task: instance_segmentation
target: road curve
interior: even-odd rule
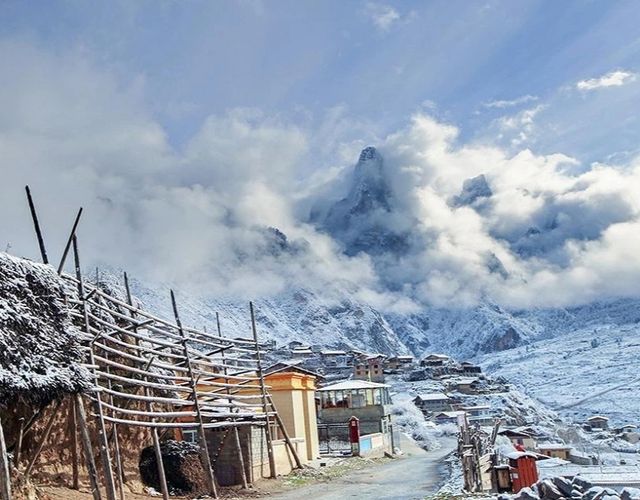
[[[348,498],[387,500],[405,500],[422,499],[436,492],[442,480],[442,460],[456,447],[456,440],[452,438],[444,438],[440,449],[434,451],[426,452],[404,437],[402,443],[404,456],[386,463],[355,471],[330,482],[313,484],[284,493],[274,494],[270,498],[281,500],[298,500],[302,499],[327,500],[342,500]]]

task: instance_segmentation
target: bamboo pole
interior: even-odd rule
[[[193,371],[185,334],[180,320],[173,290],[170,291],[172,305],[177,327],[181,337],[190,378],[191,378],[190,384],[193,392],[193,397],[194,405],[196,410],[199,428],[200,453],[210,493],[214,498],[218,498],[214,474],[212,469],[210,457],[205,434],[205,429],[199,402],[197,387]]]
[[[28,202],[35,229],[40,251],[44,265],[49,263],[43,238],[38,219],[35,207],[33,201],[29,186],[27,185],[25,188],[28,200]]]
[[[62,273],[67,256],[71,245],[73,240],[75,239],[76,230],[83,210],[82,206],[79,210],[75,220],[70,234],[68,239],[60,262],[57,270],[58,274]]]
[[[270,478],[276,478],[276,469],[269,419],[269,414],[267,402],[267,394],[261,362],[260,349],[258,339],[253,302],[250,302],[250,311],[252,332],[256,346],[256,355],[257,373],[260,381],[261,395],[266,424],[265,429],[265,433],[270,472]]]
[[[80,394],[75,394],[75,406],[77,410],[77,415],[84,455],[91,486],[91,490],[94,500],[101,500],[102,496],[100,491],[97,470],[93,453],[91,441],[87,425],[86,415],[83,403]]]
[[[35,453],[27,467],[24,473],[25,480],[28,478],[48,439],[51,432],[60,406],[62,401],[58,400],[53,410],[46,427],[42,438]]]
[[[238,427],[234,425],[233,429],[234,437],[234,441],[240,464],[242,484],[244,489],[248,489],[248,484],[246,474],[244,458],[240,440]],[[225,383],[229,384],[228,373],[228,369],[226,365],[225,352],[224,349],[221,353],[221,357],[223,362],[224,367]],[[219,312],[216,312],[216,318],[217,332],[219,337],[222,338],[222,334],[219,316]],[[227,386],[227,394],[230,395],[230,390]],[[231,399],[229,399],[229,403],[231,403]]]
[[[11,500],[11,492],[10,469],[7,453],[6,446],[2,424],[0,419],[0,500]]]
[[[164,465],[162,458],[162,453],[160,440],[157,428],[154,426],[151,430],[157,469],[163,500],[169,500],[169,494]],[[133,307],[132,297],[127,274],[125,271],[124,276],[124,280],[127,299],[128,304]],[[148,360],[147,364],[144,371],[147,372],[150,368],[155,358],[155,356]],[[144,387],[144,395],[148,398],[152,397],[149,387]],[[149,412],[153,412],[153,403],[148,399],[146,406]],[[136,314],[133,310],[129,310],[132,319],[136,321]],[[137,334],[137,325],[133,325],[133,332]],[[144,357],[139,349],[137,350],[138,357]],[[135,341],[138,348],[139,348],[139,341],[136,337]],[[146,374],[143,381],[148,382]],[[151,421],[155,424],[155,418]]]
[[[97,414],[99,421],[98,432],[101,443],[100,447],[101,457],[103,464],[105,479],[107,496],[108,500],[116,500],[115,486],[114,481],[108,440],[107,436],[100,392],[96,392],[96,404]],[[85,329],[88,333],[90,328],[88,310],[81,271],[79,254],[77,241],[77,237],[73,233],[72,238],[75,266],[75,271],[78,282],[78,295],[82,298],[84,322]],[[89,350],[90,360],[90,364],[95,366],[93,348],[93,344]],[[94,375],[96,371],[94,368]]]

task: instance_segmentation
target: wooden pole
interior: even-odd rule
[[[91,490],[94,500],[101,500],[102,496],[100,490],[98,477],[90,436],[87,425],[86,415],[83,403],[80,394],[75,394],[75,406],[77,410],[77,415],[84,455],[91,486]]]
[[[40,252],[44,265],[49,263],[43,238],[35,208],[31,194],[28,184],[25,188],[28,200],[28,202],[36,233],[38,241]]]
[[[59,408],[61,404],[61,399],[55,405],[46,427],[44,434],[41,440],[35,453],[27,467],[24,474],[25,480],[28,478],[48,439],[53,427]]]
[[[278,413],[276,408],[273,402],[271,395],[269,395],[268,398],[269,403],[275,413],[276,421],[283,435],[285,442],[289,448],[293,456],[297,466],[297,468],[302,469],[303,467],[302,463],[292,442],[290,438],[282,420]]]
[[[25,421],[24,417],[20,417],[18,422],[20,422],[18,435],[16,445],[14,451],[14,458],[13,462],[16,469],[19,469],[19,466],[21,458],[22,444],[24,432],[24,427]]]
[[[267,394],[261,362],[260,350],[258,341],[258,337],[255,319],[254,307],[252,302],[250,302],[250,311],[252,331],[256,349],[256,357],[257,373],[259,378],[261,390],[261,396],[263,408],[265,415],[265,434],[267,445],[267,449],[270,471],[270,478],[276,478],[276,470],[274,454],[270,427],[269,414],[267,400]]]
[[[10,469],[7,453],[5,440],[1,420],[0,421],[0,500],[11,500],[11,492]]]
[[[241,469],[241,476],[243,488],[247,490],[248,484],[246,474],[244,458],[240,440],[238,427],[234,425],[233,429],[234,437],[234,441],[239,460],[239,464]],[[217,332],[219,337],[223,337],[220,323],[219,314],[217,311],[216,316]],[[225,351],[222,349],[221,356],[223,365],[226,365]],[[228,368],[225,366],[223,370],[225,377],[228,375]],[[230,394],[230,390],[227,386],[227,394]],[[229,383],[227,378],[225,378],[225,383]]]
[[[71,418],[70,427],[71,434],[72,470],[72,489],[79,490],[79,462],[78,443],[77,406],[77,402],[75,398],[71,398],[71,410],[70,414]]]
[[[200,453],[210,493],[214,498],[218,498],[215,482],[215,477],[212,469],[210,457],[205,434],[205,430],[197,392],[197,386],[193,372],[190,356],[188,350],[186,338],[178,313],[174,291],[170,291],[173,310],[178,330],[180,334],[190,380],[190,384],[192,391],[195,409],[197,416],[199,428]]]
[[[152,430],[152,437],[159,479],[163,500],[169,500],[169,494],[164,466],[162,459],[162,453],[159,435],[157,428],[153,427]],[[133,307],[132,297],[127,274],[125,271],[124,276],[124,281],[128,304]],[[154,360],[153,356],[145,367],[145,371],[149,370]],[[153,404],[149,401],[147,404],[147,411],[152,412],[153,410]],[[145,386],[144,390],[145,396],[149,397],[151,393],[149,388]],[[130,310],[131,319],[136,319],[136,313]],[[133,333],[137,333],[137,326],[134,325],[132,329]],[[142,352],[138,350],[137,355],[140,357],[144,357]],[[139,341],[136,337],[135,343],[139,346]],[[144,380],[145,381],[149,380],[145,375]]]
[[[112,424],[112,438],[114,446],[114,451],[116,467],[116,473],[118,481],[119,491],[121,500],[125,500],[125,496],[124,485],[125,481],[118,435],[118,429],[117,425],[114,421]],[[112,394],[108,394],[108,400],[109,404],[114,405],[114,398]],[[110,391],[112,388],[112,384],[111,379],[107,379],[107,387]],[[98,285],[98,268],[96,268],[96,289]],[[109,366],[106,367],[106,372],[110,374],[111,370]],[[104,358],[109,359],[109,353],[104,353]],[[101,332],[103,330],[102,325],[98,325]],[[112,411],[111,416],[116,417],[115,412]],[[97,300],[100,304],[100,295]]]
[[[108,500],[116,500],[116,496],[108,439],[105,426],[104,415],[100,393],[98,390],[95,395],[98,420],[98,431],[101,444],[100,446],[101,460],[103,464],[105,479],[107,496]],[[90,333],[89,314],[85,294],[80,264],[80,260],[77,241],[77,237],[73,233],[72,238],[75,266],[76,278],[78,282],[78,294],[82,304],[85,332]],[[93,343],[91,343],[89,351],[91,365],[95,366],[94,350]],[[95,382],[97,385],[97,374],[94,367]]]
[[[59,265],[57,270],[58,274],[62,273],[67,256],[71,245],[73,240],[75,239],[76,230],[83,210],[82,206],[79,210],[75,220],[70,234],[67,242]]]

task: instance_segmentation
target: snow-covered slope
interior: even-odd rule
[[[637,369],[637,364],[640,354],[640,326],[636,324],[617,325],[601,324],[563,332],[557,331],[554,337],[542,338],[527,345],[506,352],[489,354],[482,357],[482,364],[490,373],[503,376],[520,386],[524,391],[565,416],[580,420],[595,414],[609,415],[613,424],[636,423],[640,404],[637,397],[640,386],[640,375]]]
[[[292,290],[273,297],[259,299],[254,303],[260,341],[275,340],[279,345],[295,339],[309,344],[342,348],[354,348],[385,353],[409,353],[408,349],[398,337],[383,315],[370,306],[354,300],[346,289],[336,299],[335,290],[330,299],[306,290]],[[206,298],[176,290],[180,315],[184,324],[196,327],[204,327],[213,332],[216,328],[216,311],[220,316],[222,334],[232,337],[248,337],[252,336],[248,302]],[[164,285],[151,285],[131,280],[132,291],[147,309],[166,317],[173,315],[169,298],[169,288]],[[121,286],[120,281],[114,272],[100,278],[109,281],[113,287]]]

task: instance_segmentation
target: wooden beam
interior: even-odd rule
[[[82,206],[79,210],[75,220],[70,234],[68,239],[60,262],[57,270],[58,274],[62,273],[64,266],[72,241],[76,238],[75,234],[83,210]],[[83,299],[84,294],[79,296]]]
[[[297,466],[297,468],[302,469],[303,467],[302,463],[292,442],[281,418],[277,411],[277,409],[274,404],[271,395],[269,395],[268,400],[275,414],[276,421],[282,433],[286,443],[290,450],[293,456]]]
[[[194,404],[196,410],[199,427],[200,454],[206,477],[210,494],[215,498],[218,498],[214,475],[211,464],[211,460],[206,439],[204,424],[199,402],[197,387],[193,371],[185,334],[180,320],[173,290],[170,291],[172,305],[175,319],[181,337],[190,380],[190,385],[192,389],[192,393]]]
[[[35,229],[40,251],[44,265],[49,263],[47,254],[43,238],[38,219],[36,211],[28,184],[25,188],[28,200],[28,202]]]
[[[267,449],[270,471],[270,477],[275,479],[277,474],[276,470],[271,433],[270,428],[266,386],[265,384],[261,361],[260,350],[258,339],[253,302],[249,302],[250,308],[251,324],[253,336],[256,346],[256,356],[257,372],[260,382],[262,403],[266,421],[265,434],[267,445]]]
[[[6,445],[1,420],[0,421],[0,500],[11,500],[11,491],[10,468],[7,453]]]
[[[24,473],[25,480],[28,479],[31,472],[45,445],[52,430],[54,422],[61,404],[62,400],[59,400],[55,405],[46,427],[42,438],[35,453],[27,467]]]
[[[71,448],[72,458],[72,489],[79,490],[79,464],[78,441],[77,408],[77,402],[75,398],[71,398],[70,403],[71,408],[70,415]]]
[[[24,433],[25,420],[24,417],[20,417],[19,419],[20,425],[19,423],[19,428],[17,440],[14,451],[14,457],[13,461],[15,469],[19,469],[21,458],[22,444]]]

